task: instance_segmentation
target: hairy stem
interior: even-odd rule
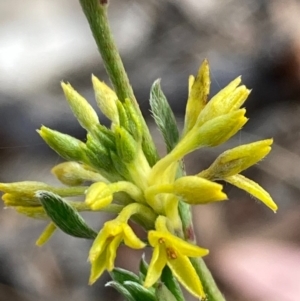
[[[107,72],[109,76],[115,91],[120,101],[124,102],[126,98],[130,99],[135,104],[136,110],[139,115],[143,125],[144,131],[144,135],[142,143],[143,150],[151,167],[154,165],[158,159],[158,154],[148,128],[140,110],[131,86],[126,72],[112,35],[107,16],[108,0],[79,0],[83,11],[88,21],[95,40],[103,60]]]
[[[224,297],[218,288],[215,282],[211,273],[207,267],[203,259],[199,257],[200,258],[190,258],[191,262],[200,278],[203,285],[204,290],[207,295],[209,301],[225,301]],[[191,210],[189,205],[181,201],[179,207],[179,212],[181,217],[183,226],[183,230],[186,241],[196,244],[196,238],[194,232]]]

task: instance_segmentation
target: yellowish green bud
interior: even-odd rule
[[[69,83],[66,84],[62,82],[61,85],[64,92],[66,98],[73,112],[73,113],[79,122],[82,127],[88,131],[92,131],[94,126],[100,123],[97,114],[90,104],[89,104],[85,98],[84,98],[76,91],[73,88]]]
[[[51,172],[64,184],[70,186],[76,186],[80,185],[84,182],[86,181],[99,182],[104,182],[108,183],[108,180],[100,174],[99,173],[92,170],[85,165],[77,163],[78,162],[66,162],[59,164],[52,168]]]
[[[139,147],[137,143],[130,133],[122,127],[116,126],[115,128],[117,152],[120,157],[125,163],[129,163],[133,161],[136,157],[138,153],[138,149]]]
[[[30,207],[35,206],[40,206],[39,200],[35,196],[35,192],[41,189],[46,190],[50,190],[53,188],[46,184],[41,182],[29,181],[22,181],[24,182],[6,183],[0,183],[0,190],[6,193],[1,197],[7,207],[14,206]]]
[[[98,106],[106,117],[114,123],[119,125],[119,116],[117,107],[116,103],[118,99],[118,98],[115,92],[103,82],[100,81],[96,76],[92,75],[92,80],[93,86],[95,93],[95,98]]]
[[[42,182],[32,181],[21,181],[23,182],[5,183],[0,183],[0,191],[2,191],[6,193],[22,194],[27,197],[33,197],[36,191],[39,190],[48,190],[52,188],[52,187]]]
[[[81,141],[69,135],[58,132],[59,131],[52,130],[44,126],[42,126],[40,130],[37,131],[46,143],[56,152],[62,157],[67,160],[74,161],[85,162],[86,158],[84,150],[86,149],[85,144]]]
[[[13,207],[17,212],[31,218],[38,219],[44,219],[42,220],[48,219],[48,217],[42,206],[31,207],[15,206],[17,207]]]
[[[219,156],[209,168],[205,170],[198,174],[198,176],[213,180],[221,179],[237,174],[255,164],[261,160],[269,153],[271,149],[270,145],[271,145],[273,141],[271,138],[266,140],[258,141],[253,143],[242,145],[226,151]]]
[[[193,128],[197,120],[198,116],[205,106],[207,101],[207,99],[210,89],[210,84],[209,65],[207,60],[204,60],[202,64],[199,69],[198,74],[194,80],[192,76],[189,80],[189,95],[186,108],[184,133],[186,133]]]

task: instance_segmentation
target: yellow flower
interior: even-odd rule
[[[111,271],[114,267],[114,263],[116,255],[117,250],[121,242],[124,241],[125,245],[129,246],[131,248],[136,249],[140,249],[145,247],[145,243],[142,242],[135,234],[131,228],[126,222],[122,222],[116,219],[105,223],[103,229],[99,233],[94,242],[90,250],[89,255],[89,260],[91,263],[91,273],[89,281],[89,284],[93,284],[102,274],[106,270]]]
[[[198,174],[199,177],[203,177],[210,180],[223,180],[237,187],[246,191],[263,202],[267,206],[276,213],[278,208],[267,191],[265,191],[259,184],[239,174],[242,171],[248,168],[264,158],[271,150],[272,139],[267,139],[239,146],[224,152],[214,161],[208,169],[204,170]]]
[[[162,216],[158,216],[156,223],[156,230],[149,231],[148,236],[149,243],[154,249],[152,257],[144,284],[145,287],[151,287],[158,280],[161,275],[163,269],[167,264],[175,276],[184,287],[192,294],[201,299],[206,297],[199,277],[189,259],[189,257],[201,257],[206,255],[210,252],[207,250],[191,244],[171,234],[166,227],[166,218]]]

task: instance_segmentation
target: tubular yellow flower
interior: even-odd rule
[[[222,192],[222,185],[196,176],[186,176],[178,179],[175,182],[167,184],[159,184],[151,186],[145,190],[145,196],[148,203],[157,208],[158,208],[159,204],[155,204],[161,200],[156,198],[158,194],[173,194],[184,199],[182,200],[190,204],[205,204],[210,202],[227,200],[226,194]],[[162,209],[164,204],[160,204]]]
[[[86,198],[85,202],[90,206],[92,210],[98,210],[104,208],[112,202],[114,193],[121,192],[125,192],[131,197],[132,201],[139,203],[145,203],[144,197],[143,195],[143,191],[141,190],[135,185],[130,182],[124,181],[119,181],[119,182],[108,184],[101,182],[95,183],[90,186],[86,192]]]
[[[239,146],[228,150],[221,154],[213,163],[208,169],[204,170],[197,175],[211,180],[219,180],[239,173],[260,161],[270,152],[273,139],[267,139]]]
[[[220,116],[208,121],[198,129],[195,125],[184,137],[171,152],[155,164],[150,173],[148,180],[149,183],[154,183],[159,181],[160,175],[164,173],[171,164],[180,160],[186,155],[199,148],[204,147],[212,147],[217,146],[225,142],[238,132],[248,120],[244,115],[246,111],[245,108]]]
[[[205,107],[201,112],[198,117],[196,124],[196,126],[200,126],[209,120],[236,110],[240,108],[247,98],[250,92],[245,86],[238,87],[241,81],[240,76],[230,83],[210,100]]]
[[[111,271],[114,267],[114,263],[117,249],[122,241],[131,248],[136,249],[140,249],[145,247],[145,243],[144,243],[138,238],[130,227],[126,222],[121,222],[117,219],[105,223],[103,229],[99,233],[92,246],[89,253],[89,260],[91,263],[91,273],[89,281],[89,284],[93,284],[102,274],[106,270]]]
[[[145,287],[151,287],[159,278],[165,265],[168,265],[175,276],[184,287],[192,294],[201,299],[206,297],[200,280],[196,272],[189,259],[189,257],[200,257],[207,255],[210,251],[191,244],[171,234],[166,227],[166,218],[162,216],[158,216],[156,223],[156,230],[149,231],[148,236],[149,243],[154,249],[152,257],[144,284]]]

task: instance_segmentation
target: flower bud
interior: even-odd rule
[[[115,92],[103,82],[100,81],[96,76],[92,75],[92,80],[93,86],[95,93],[95,98],[98,106],[104,115],[115,124],[119,124],[119,116],[117,107],[116,102],[118,98]]]
[[[72,186],[76,186],[80,185],[84,182],[87,181],[100,182],[107,182],[109,181],[100,174],[91,170],[90,170],[85,166],[76,162],[65,162],[60,164],[59,164],[52,168],[51,172],[59,179],[59,181],[66,185]]]
[[[37,131],[46,143],[56,152],[62,157],[67,160],[74,161],[85,162],[86,157],[84,152],[85,148],[85,144],[81,141],[69,135],[58,132],[59,131],[52,130],[44,126],[42,126],[40,130]]]
[[[64,92],[66,98],[73,112],[73,113],[79,122],[82,127],[88,131],[92,131],[93,127],[98,124],[99,124],[99,120],[97,114],[90,104],[89,104],[85,98],[84,98],[76,91],[73,88],[69,83],[66,84],[62,82],[61,85]]]
[[[201,172],[198,176],[213,180],[222,179],[237,174],[255,164],[262,159],[269,153],[271,149],[270,145],[271,145],[273,141],[271,138],[266,140],[259,141],[252,143],[242,145],[226,151],[219,156],[209,168]]]
[[[94,210],[98,210],[101,209],[105,207],[111,203],[113,199],[113,194],[108,185],[102,182],[98,182],[93,184],[87,189],[85,202]]]

